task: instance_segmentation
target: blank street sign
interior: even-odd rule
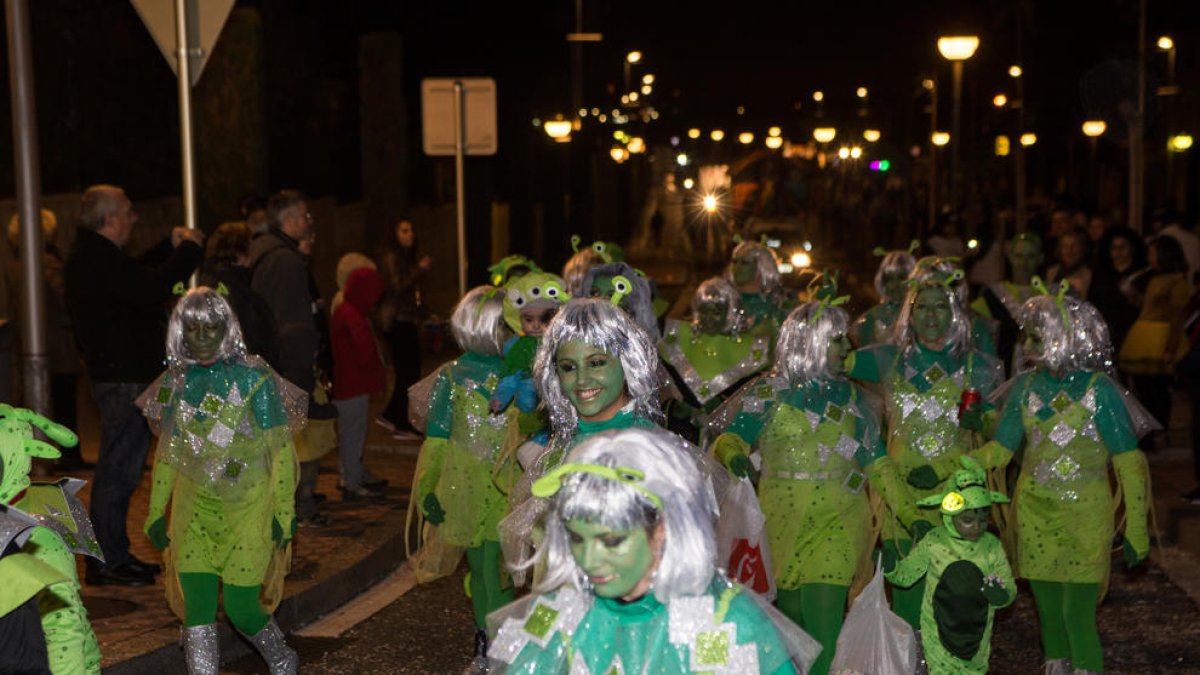
[[[422,80],[422,113],[423,147],[425,154],[432,156],[451,156],[455,155],[454,100],[454,86],[457,81],[463,84],[465,121],[465,155],[494,155],[497,151],[496,84],[493,78],[427,78]]]

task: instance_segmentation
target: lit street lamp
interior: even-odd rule
[[[975,36],[950,36],[937,39],[937,46],[941,55],[952,63],[953,79],[952,135],[956,138],[961,138],[961,101],[963,62],[972,57],[979,45],[979,38]],[[957,190],[960,173],[960,143],[955,143],[951,156],[951,172],[950,203],[957,208]]]
[[[626,56],[623,63],[624,69],[624,86],[623,91],[627,92],[630,91],[631,71],[632,65],[638,63],[642,60],[642,52],[634,50],[636,51],[630,51]]]
[[[813,130],[813,136],[816,141],[820,143],[829,143],[836,138],[836,129],[831,127],[818,127]]]
[[[931,134],[931,141],[935,146],[942,147],[948,144],[951,139],[951,134],[944,131],[937,131]]]
[[[1089,153],[1090,165],[1092,176],[1089,182],[1093,191],[1093,198],[1099,197],[1099,189],[1098,139],[1106,130],[1107,126],[1105,120],[1089,120],[1082,123],[1082,131],[1089,140]]]

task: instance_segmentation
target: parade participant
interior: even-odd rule
[[[503,360],[499,371],[500,381],[493,391],[489,409],[494,413],[502,412],[515,397],[522,413],[532,412],[538,403],[537,393],[532,380],[532,365],[542,335],[560,306],[570,298],[564,289],[564,281],[556,275],[541,272],[518,276],[502,289],[505,321],[514,334],[503,345]]]
[[[666,333],[659,345],[659,355],[683,398],[668,401],[668,427],[693,442],[699,442],[706,416],[750,378],[769,365],[772,347],[769,336],[761,333],[745,333],[740,296],[731,284],[720,276],[702,282],[691,299],[692,321],[668,320]]]
[[[987,673],[995,609],[1009,606],[1016,598],[1015,580],[999,538],[987,531],[991,504],[1008,502],[1007,496],[988,489],[986,472],[981,465],[969,456],[961,456],[962,468],[954,474],[944,495],[927,497],[919,502],[922,506],[939,506],[943,527],[936,527],[918,542],[907,556],[898,562],[893,554],[885,554],[883,565],[887,579],[897,587],[906,587],[924,579],[925,592],[921,612],[921,639],[929,675]]]
[[[916,258],[912,255],[920,245],[919,240],[913,240],[907,250],[900,249],[889,251],[879,248],[874,249],[874,255],[883,256],[874,278],[874,287],[880,303],[869,309],[853,323],[850,334],[856,346],[864,346],[886,341],[891,337],[907,290],[905,282],[916,264]]]
[[[804,673],[820,648],[811,639],[754,594],[726,580],[714,564],[716,544],[712,526],[716,505],[704,474],[682,440],[666,431],[629,429],[596,435],[573,449],[563,464],[536,481],[534,493],[549,500],[544,542],[532,564],[543,564],[547,573],[532,595],[493,614],[488,620],[495,633],[489,653],[493,673],[683,673],[701,671],[717,673]]]
[[[1019,328],[1016,318],[1024,302],[1033,295],[1031,281],[1044,259],[1041,239],[1034,233],[1026,232],[1015,235],[1008,243],[1007,258],[1011,275],[1009,280],[985,285],[971,306],[976,315],[993,322],[997,335],[997,354],[1010,375],[1015,374],[1022,361],[1018,343]]]
[[[48,663],[50,673],[100,673],[101,654],[80,594],[75,554],[81,554],[104,562],[104,558],[83,504],[76,495],[85,482],[67,477],[50,484],[30,482],[31,458],[57,459],[60,451],[48,443],[34,438],[35,428],[59,446],[74,447],[79,440],[72,431],[32,411],[0,404],[0,555],[8,551],[10,545],[19,545],[24,551],[1,557],[0,614],[5,616],[34,598],[35,611],[21,610],[13,617],[16,624],[0,624],[5,629],[18,627],[27,639],[43,633],[44,641],[39,648],[27,643],[0,650],[0,666],[9,658]],[[1,667],[0,672],[15,672]],[[27,672],[48,672],[42,669]]]
[[[713,415],[714,432],[725,430],[712,445],[715,455],[737,475],[750,474],[752,449],[762,458],[758,490],[778,593],[777,607],[821,643],[823,652],[811,671],[824,675],[831,664],[852,582],[866,582],[871,572],[870,552],[875,542],[870,505],[864,487],[869,476],[871,484],[908,524],[915,518],[916,507],[904,502],[896,470],[881,441],[877,415],[868,404],[862,388],[846,379],[844,362],[849,352],[846,313],[839,307],[848,297],[833,299],[837,288],[831,283],[818,293],[818,300],[794,309],[782,326],[774,369],[745,387]]]
[[[477,627],[475,644],[478,666],[482,668],[486,647],[485,619],[488,613],[511,601],[512,590],[502,577],[497,525],[509,508],[502,488],[510,487],[506,472],[496,470],[502,444],[509,432],[510,417],[487,414],[492,391],[499,381],[502,347],[511,334],[505,322],[504,290],[484,285],[471,290],[458,302],[451,316],[451,333],[465,353],[439,372],[429,402],[429,416],[413,482],[409,519],[419,512],[418,527],[425,548],[447,559],[440,561],[422,560],[422,566],[428,569],[453,570],[465,548],[470,571],[468,587]]]
[[[1026,302],[1020,315],[1025,355],[1037,368],[1010,381],[994,440],[973,453],[986,463],[1001,463],[1025,444],[1020,476],[1014,493],[1018,574],[1029,580],[1037,606],[1048,674],[1103,672],[1103,655],[1096,624],[1096,606],[1107,584],[1117,502],[1123,497],[1125,514],[1124,557],[1130,567],[1139,564],[1149,553],[1148,515],[1149,477],[1145,457],[1138,447],[1138,438],[1156,424],[1107,373],[1113,356],[1107,328],[1095,307],[1065,294],[1072,288],[1063,283],[1054,295],[1039,295]],[[1108,466],[1111,462],[1121,488],[1115,500],[1110,488]]]
[[[213,289],[199,286],[183,295],[172,312],[167,335],[168,369],[136,401],[159,437],[145,531],[151,542],[164,553],[167,602],[183,623],[183,644],[189,673],[217,673],[220,659],[216,612],[219,593],[228,619],[250,641],[266,661],[273,675],[296,672],[299,660],[271,615],[281,599],[296,526],[294,502],[298,466],[291,436],[304,426],[308,397],[257,357],[246,352],[239,325],[228,302]]]
[[[952,262],[939,258],[923,258],[909,277],[907,298],[899,316],[895,344],[881,344],[852,353],[850,377],[864,381],[881,383],[885,391],[889,453],[905,481],[901,488],[909,494],[897,501],[912,504],[925,497],[945,492],[941,485],[958,466],[958,457],[976,444],[976,434],[984,429],[984,412],[991,409],[984,399],[1002,379],[1002,364],[970,346],[970,319],[958,288],[964,275]],[[937,524],[927,514],[917,514],[914,520],[884,523],[884,545],[906,554],[913,541]],[[908,590],[894,589],[893,600],[896,613],[917,628],[923,587],[921,583]]]
[[[573,297],[589,297],[589,287],[585,285],[585,280],[588,270],[595,266],[615,262],[613,254],[604,242],[597,242],[591,246],[580,248],[581,238],[574,234],[571,238],[571,243],[574,253],[564,266],[562,276],[565,282],[568,293]],[[620,251],[619,246],[612,251]]]
[[[531,273],[539,273],[544,271],[536,263],[524,255],[513,254],[503,258],[487,268],[493,286],[504,286],[513,280]]]
[[[726,276],[741,295],[744,310],[755,325],[770,321],[773,334],[790,309],[785,300],[778,268],[778,260],[773,250],[760,242],[743,241],[734,248]]]
[[[654,305],[654,290],[651,280],[625,262],[615,262],[594,266],[585,274],[584,286],[587,290],[586,296],[608,299],[619,293],[620,298],[617,304],[636,321],[639,326],[656,342],[660,339],[661,333]],[[625,280],[623,285],[618,280]]]
[[[22,552],[18,547],[18,540],[27,536],[36,523],[16,516],[5,509],[0,509],[0,577],[6,581],[0,589],[0,673],[50,673],[46,640],[39,613],[39,596],[50,587],[70,583],[67,577],[28,553]]]

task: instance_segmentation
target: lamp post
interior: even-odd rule
[[[642,52],[634,50],[628,53],[625,58],[623,63],[624,67],[624,87],[622,92],[623,96],[631,91],[631,71],[632,65],[640,62],[642,58]]]
[[[951,136],[956,140],[951,150],[951,166],[950,201],[957,208],[957,190],[960,177],[961,115],[961,99],[963,62],[972,57],[979,45],[979,38],[975,36],[950,36],[939,38],[937,42],[938,49],[942,56],[952,62],[953,74],[953,99]]]
[[[1093,207],[1098,208],[1098,204],[1100,192],[1099,185],[1098,146],[1098,138],[1106,131],[1107,125],[1104,120],[1089,120],[1082,123],[1081,130],[1089,140],[1090,184],[1090,196],[1093,202]]]

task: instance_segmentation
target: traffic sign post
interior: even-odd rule
[[[465,295],[467,288],[467,268],[465,210],[465,155],[480,156],[494,155],[497,150],[496,93],[495,81],[491,78],[427,78],[422,81],[422,111],[423,149],[428,156],[455,156],[456,188],[457,243],[460,295]]]

